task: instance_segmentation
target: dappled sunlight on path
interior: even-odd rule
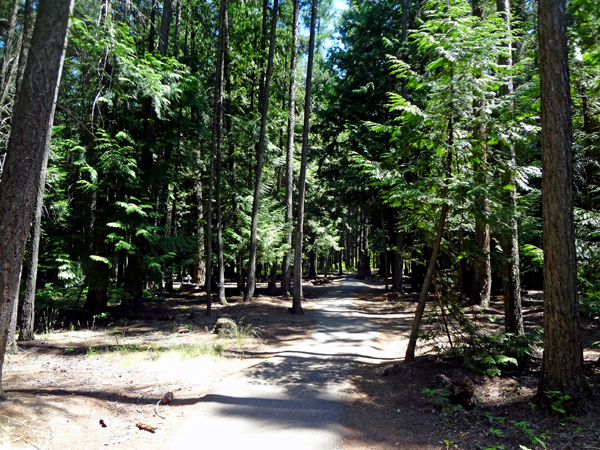
[[[309,313],[313,315],[318,326],[309,337],[296,346],[287,348],[264,362],[250,368],[236,376],[223,381],[213,393],[200,399],[193,414],[178,435],[170,438],[165,447],[174,449],[208,447],[234,448],[238,446],[266,449],[332,449],[340,447],[342,432],[342,421],[346,413],[349,392],[348,375],[357,361],[383,361],[388,360],[378,340],[380,332],[379,327],[365,316],[350,310],[353,296],[367,286],[361,281],[346,279],[338,285],[329,287],[320,298],[312,304]]]

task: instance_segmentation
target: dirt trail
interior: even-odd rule
[[[310,309],[317,326],[311,335],[299,344],[285,350],[236,376],[226,379],[211,393],[201,398],[181,430],[167,439],[164,448],[197,448],[202,441],[202,447],[282,449],[336,449],[342,445],[343,421],[347,413],[350,390],[348,375],[358,361],[384,361],[388,359],[381,344],[379,326],[368,318],[351,309],[358,291],[368,289],[365,284],[357,280],[345,279],[343,283],[329,287]],[[199,427],[206,431],[199,434]]]

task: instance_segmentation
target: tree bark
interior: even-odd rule
[[[18,293],[20,270],[41,177],[45,175],[56,100],[66,47],[68,23],[74,0],[40,0],[38,6],[38,17],[33,35],[31,49],[39,57],[29,60],[24,74],[23,85],[15,104],[6,160],[0,187],[0,377],[4,358],[12,309]],[[0,386],[0,399],[5,400],[6,395]]]
[[[304,314],[302,307],[302,300],[303,296],[302,287],[302,257],[304,214],[304,208],[306,185],[306,177],[307,157],[309,141],[310,125],[311,101],[312,78],[314,54],[317,5],[318,0],[312,0],[311,13],[311,25],[309,41],[305,95],[304,117],[302,150],[300,174],[298,184],[298,189],[299,193],[298,197],[297,226],[294,253],[294,277],[293,302],[291,310],[293,314],[300,315]]]
[[[388,263],[387,240],[387,230],[385,224],[383,204],[381,207],[381,221],[383,241],[383,252],[384,256],[383,261],[383,274],[385,281],[385,290],[388,291],[388,270],[389,268]]]
[[[361,234],[359,254],[358,269],[358,276],[362,278],[369,277],[371,276],[371,267],[369,254],[368,241],[368,222],[366,217],[362,217],[364,221],[361,228]]]
[[[313,247],[309,253],[309,266],[308,277],[311,278],[315,278],[318,276],[317,269],[317,255]]]
[[[208,199],[207,216],[207,245],[206,280],[205,284],[206,290],[207,305],[206,314],[209,317],[212,313],[212,226],[213,228],[212,211],[213,185],[215,169],[215,160],[221,151],[223,128],[223,122],[224,58],[225,34],[223,31],[223,27],[227,4],[225,0],[222,0],[220,10],[219,36],[217,52],[214,110],[213,130],[211,146],[210,159]],[[217,228],[221,224],[217,223]]]
[[[45,177],[40,177],[40,181],[31,229],[29,250],[30,262],[27,273],[25,294],[22,306],[22,320],[19,340],[32,340],[34,335],[34,306],[38,259],[38,253],[40,237],[40,229],[45,181]],[[15,86],[15,95],[18,95],[27,60],[30,43],[34,17],[33,0],[26,0],[22,33],[22,40],[18,62]],[[8,353],[16,353],[18,349],[16,342],[16,335],[18,299],[13,307],[8,344]],[[21,271],[26,266],[22,265]],[[23,276],[21,272],[19,279]]]
[[[473,101],[474,128],[473,133],[473,154],[475,158],[474,169],[474,179],[481,187],[475,199],[475,244],[477,248],[477,252],[474,257],[474,274],[471,292],[470,303],[485,308],[489,306],[491,290],[490,232],[489,225],[487,219],[488,201],[486,193],[482,192],[487,183],[487,141],[486,98],[480,98]],[[472,5],[473,15],[481,19],[483,18],[483,8],[480,0],[474,0]]]
[[[26,278],[25,291],[22,307],[21,320],[21,327],[19,337],[19,341],[29,341],[34,339],[34,328],[35,298],[38,264],[38,259],[40,239],[41,223],[43,208],[43,203],[45,184],[45,176],[40,178],[31,230],[29,248],[29,255],[30,263],[28,267]]]
[[[274,263],[272,264],[271,273],[270,294],[273,296],[277,295],[277,289],[276,285],[277,277],[277,258],[276,258]]]
[[[404,250],[404,233],[397,231],[395,235],[396,239],[395,244],[395,252],[393,278],[393,290],[397,292],[403,292],[403,269],[404,263],[402,254]]]
[[[510,210],[510,217],[507,231],[502,235],[503,261],[503,282],[505,317],[505,331],[516,336],[524,335],[524,330],[521,299],[521,290],[519,260],[519,243],[516,194],[516,160],[515,147],[513,143],[501,142],[501,152],[504,158],[505,165],[502,183],[504,187],[503,194],[504,205]],[[497,0],[497,10],[502,16],[506,26],[507,33],[511,32],[510,11],[510,0]],[[508,42],[507,57],[501,57],[499,64],[512,67],[513,63],[512,54],[512,43]],[[513,84],[510,82],[500,88],[500,96],[513,95]]]
[[[294,141],[295,113],[295,97],[296,93],[295,84],[295,74],[297,61],[298,28],[299,6],[299,0],[293,0],[293,26],[292,24],[293,43],[290,70],[289,103],[289,113],[287,135],[286,174],[286,211],[287,243],[288,249],[284,255],[283,260],[282,271],[281,294],[284,295],[291,291],[290,280],[290,269],[293,223],[293,206],[292,202],[293,186],[293,163]]]
[[[158,5],[158,0],[152,0],[150,19],[150,27],[148,41],[148,53],[154,53],[156,44],[155,45],[156,33],[156,17]]]
[[[222,222],[221,197],[222,161],[223,123],[224,109],[223,100],[226,54],[228,41],[227,37],[228,33],[228,9],[227,0],[221,0],[221,19],[220,34],[223,33],[220,60],[220,84],[218,87],[220,99],[220,108],[218,112],[218,116],[214,119],[218,121],[218,142],[216,154],[216,205],[217,253],[219,280],[219,300],[221,304],[226,305],[224,271],[223,243],[222,234],[223,225]]]
[[[583,355],[577,287],[577,263],[575,247],[573,204],[572,155],[572,122],[567,39],[566,0],[540,0],[538,9],[541,98],[542,188],[544,266],[544,350],[540,383],[538,389],[538,398],[544,401],[547,391],[557,391],[564,395],[569,395],[574,402],[582,404],[585,400],[584,392],[587,386],[584,374]]]
[[[449,206],[448,202],[444,202],[441,210],[436,237],[429,262],[424,282],[421,289],[420,297],[409,339],[405,356],[405,363],[409,363],[414,362],[416,345],[421,321],[425,308],[430,286],[432,281],[444,231]],[[451,149],[447,155],[446,168],[446,182],[442,192],[442,197],[445,198],[448,193],[448,185],[450,180],[453,154]],[[453,118],[451,117],[448,122],[448,148],[452,149],[454,142],[454,138],[453,131],[454,127]]]
[[[163,11],[159,35],[158,49],[161,56],[166,57],[168,49],[169,33],[172,20],[172,0],[164,0],[163,5]]]
[[[277,24],[278,6],[278,0],[274,0],[273,7],[273,14],[271,26],[270,40],[268,62],[264,90],[262,110],[261,126],[257,151],[257,155],[253,204],[252,213],[249,262],[248,280],[244,297],[244,301],[252,301],[255,289],[256,273],[257,235],[258,223],[258,215],[262,175],[268,113],[271,82],[273,70],[273,64]]]
[[[179,59],[180,47],[180,32],[181,24],[182,4],[182,0],[176,0],[176,11],[175,34],[175,49],[174,56]]]
[[[4,105],[8,92],[9,85],[11,84],[11,76],[14,71],[16,61],[15,60],[18,56],[19,52],[14,50],[16,50],[18,38],[15,34],[17,22],[17,18],[20,1],[18,0],[13,0],[11,11],[9,18],[5,41],[1,68],[0,69],[0,105]]]
[[[196,181],[196,232],[198,236],[198,248],[197,259],[193,276],[193,282],[198,284],[201,287],[205,285],[206,272],[205,247],[204,219],[203,202],[203,191],[201,171],[199,170]],[[197,166],[201,168],[202,149],[201,145],[198,144],[196,155]]]
[[[20,89],[22,81],[28,58],[28,55],[31,42],[31,38],[35,16],[34,4],[34,0],[26,0],[25,5],[22,36],[22,41],[19,58],[15,88],[15,92],[18,93]]]

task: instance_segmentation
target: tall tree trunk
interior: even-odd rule
[[[258,96],[258,101],[261,105],[264,104],[265,74],[265,55],[267,41],[268,25],[268,12],[269,0],[263,0],[262,17],[262,30],[260,44],[260,61],[259,68],[260,74]]]
[[[250,245],[249,263],[248,280],[244,297],[244,301],[251,301],[254,295],[256,276],[257,231],[258,225],[258,215],[262,175],[263,163],[266,138],[266,129],[268,114],[270,90],[273,70],[273,61],[274,57],[278,10],[278,0],[274,0],[268,60],[267,71],[265,82],[262,109],[261,127],[257,152],[257,156],[255,176],[255,184],[252,213]]]
[[[218,121],[218,137],[219,141],[216,154],[216,198],[217,242],[217,250],[219,285],[219,300],[221,304],[226,305],[224,271],[223,243],[222,234],[223,225],[222,222],[221,197],[222,163],[223,120],[224,113],[223,96],[224,88],[225,66],[226,55],[228,51],[227,47],[228,41],[228,9],[227,0],[222,0],[221,11],[221,24],[220,31],[223,35],[220,62],[221,66],[219,70],[221,71],[220,85],[218,86],[220,99],[220,109],[216,118]]]
[[[309,253],[309,264],[308,277],[312,278],[316,278],[318,276],[317,269],[317,255],[313,247]],[[314,244],[314,239],[313,241],[313,246]]]
[[[286,174],[286,213],[287,241],[288,249],[284,255],[283,260],[281,290],[282,296],[291,291],[290,280],[290,269],[293,223],[293,206],[292,202],[293,186],[293,163],[294,141],[295,113],[295,75],[297,60],[298,27],[299,7],[299,0],[293,0],[293,26],[292,30],[293,38],[293,42],[290,72],[289,101],[289,113],[287,135]]]
[[[156,18],[158,6],[158,0],[152,0],[150,20],[150,27],[148,41],[148,53],[154,53],[156,46],[155,40],[156,38]]]
[[[17,48],[18,35],[15,34],[17,22],[18,11],[20,4],[20,0],[13,0],[11,11],[9,18],[4,45],[2,64],[0,68],[0,105],[4,105],[8,94],[9,87],[11,83],[11,76],[16,66],[16,62],[15,60],[18,56],[19,52]]]
[[[402,28],[401,41],[403,44],[406,43],[408,34],[408,0],[401,0],[402,16]],[[401,94],[405,100],[407,98],[408,92],[407,85],[407,81],[404,77],[401,82]],[[404,55],[405,61],[406,61],[408,55]]]
[[[299,193],[298,198],[297,225],[294,254],[294,274],[293,303],[290,311],[294,314],[299,315],[304,314],[301,303],[303,298],[302,285],[302,257],[304,214],[304,208],[306,184],[306,178],[307,156],[309,143],[312,79],[315,39],[317,8],[318,0],[312,0],[311,13],[311,25],[309,41],[305,95],[304,119],[302,149],[300,176],[298,183],[298,189]]]
[[[14,302],[10,318],[9,332],[8,333],[6,348],[6,354],[12,355],[17,354],[19,350],[16,340],[16,330],[18,314],[19,296],[17,292],[17,297]],[[22,267],[19,276],[19,288],[21,279]]]
[[[524,334],[524,330],[521,299],[521,292],[519,261],[519,241],[517,217],[516,188],[516,162],[515,147],[513,143],[501,142],[501,150],[505,163],[504,173],[502,177],[502,183],[505,187],[503,193],[503,203],[510,211],[509,227],[502,236],[503,260],[503,282],[505,317],[505,331],[519,337]],[[510,0],[497,0],[497,11],[501,15],[506,25],[507,34],[511,32],[510,9]],[[500,58],[499,64],[512,67],[513,63],[512,54],[512,44],[509,40],[507,51],[507,56]],[[513,84],[511,80],[507,85],[501,86],[500,95],[504,96],[513,94]]]
[[[213,132],[211,145],[210,162],[210,177],[208,197],[207,244],[206,280],[207,306],[206,315],[211,316],[212,298],[212,228],[213,226],[212,213],[213,184],[215,168],[215,159],[220,157],[219,155],[221,151],[223,130],[223,102],[224,80],[224,49],[225,43],[224,22],[227,9],[227,4],[226,0],[222,0],[220,10],[219,38],[218,42],[216,72],[215,93],[214,106],[215,116],[213,122]],[[220,187],[217,188],[219,194],[220,196]],[[221,225],[218,220],[217,227]]]
[[[160,29],[159,33],[159,37],[158,48],[159,52],[163,57],[167,55],[170,28],[172,20],[172,0],[163,0],[163,11]]]
[[[276,285],[277,277],[277,257],[272,265],[271,272],[270,294],[270,295],[274,296],[277,295],[277,289]]]
[[[123,16],[124,20],[128,23],[129,21],[129,17],[131,10],[131,0],[123,0]]]
[[[203,204],[203,190],[201,172],[199,169],[195,183],[196,185],[196,233],[198,236],[198,248],[197,259],[193,276],[193,282],[198,284],[201,287],[205,285],[206,272],[205,249],[204,217]],[[197,166],[201,168],[202,149],[201,144],[198,144],[196,154]]]
[[[424,282],[422,286],[419,300],[405,356],[405,363],[410,363],[414,361],[417,340],[421,321],[425,308],[430,287],[432,281],[444,231],[449,205],[446,200],[442,207],[438,224],[436,239],[434,243]],[[451,116],[448,121],[448,145],[449,151],[446,162],[446,181],[441,195],[445,199],[448,194],[448,186],[451,176],[452,159],[453,155],[452,149],[454,144],[454,124],[453,119]]]
[[[38,15],[32,41],[31,50],[39,57],[28,61],[23,80],[23,85],[15,104],[6,160],[0,187],[0,377],[3,364],[12,309],[18,294],[20,270],[41,177],[45,175],[56,100],[66,47],[68,23],[74,0],[39,0]],[[5,400],[6,395],[0,386],[0,399]]]
[[[179,59],[180,47],[180,32],[181,24],[182,4],[182,0],[176,0],[176,11],[175,34],[175,47],[174,56]]]
[[[28,266],[25,283],[25,291],[22,308],[21,319],[21,327],[19,336],[19,340],[24,341],[29,341],[34,339],[35,287],[36,288],[41,225],[45,184],[45,176],[40,178],[31,229],[29,247],[29,256],[30,262]]]
[[[572,126],[567,37],[566,0],[540,0],[538,9],[541,98],[542,188],[544,266],[544,351],[538,395],[539,400],[545,399],[547,391],[557,391],[564,395],[569,395],[573,401],[581,403],[585,401],[584,391],[587,386],[584,372],[582,339],[581,335],[577,286],[577,265],[574,228],[572,164]]]
[[[22,81],[28,58],[28,55],[31,42],[31,37],[33,30],[33,26],[35,17],[34,0],[26,0],[25,5],[22,36],[22,41],[19,58],[16,81],[15,92],[18,93],[20,89]]]
[[[381,221],[383,241],[383,252],[384,256],[383,261],[383,274],[385,281],[385,290],[387,291],[389,286],[388,285],[388,270],[389,268],[388,263],[387,240],[387,230],[385,224],[384,209],[382,204],[380,208],[381,217]]]
[[[404,233],[396,230],[395,237],[395,243],[393,281],[393,290],[397,292],[403,292],[403,275],[404,263],[402,254],[404,250]]]
[[[40,229],[45,181],[45,176],[40,178],[40,184],[36,201],[30,236],[30,245],[29,249],[30,263],[27,267],[26,289],[22,309],[22,321],[19,340],[32,340],[34,335],[34,305],[40,235]],[[22,32],[22,40],[18,62],[17,73],[15,84],[15,95],[18,95],[23,75],[25,70],[32,32],[34,15],[33,0],[26,0]],[[14,304],[8,340],[8,353],[16,353],[18,349],[16,342],[16,333],[18,302],[18,298]],[[21,270],[26,266],[22,265]]]
[[[482,192],[487,184],[487,137],[486,100],[483,96],[473,101],[473,113],[475,120],[473,132],[473,154],[475,158],[474,169],[474,179],[481,187],[475,199],[475,243],[477,251],[474,257],[474,274],[471,292],[470,303],[479,305],[486,309],[489,305],[491,290],[490,232],[487,216],[488,206],[487,194]],[[480,0],[473,0],[473,15],[481,19],[483,18],[483,7]]]
[[[358,277],[371,277],[371,267],[369,254],[368,237],[368,217],[364,215],[363,220],[360,245],[358,266]]]

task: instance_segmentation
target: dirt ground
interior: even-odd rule
[[[250,304],[241,302],[239,297],[228,295],[229,306],[215,305],[213,317],[205,317],[201,291],[179,290],[150,305],[144,314],[134,318],[121,317],[116,309],[103,317],[86,316],[81,309],[61,311],[45,321],[46,334],[39,334],[32,343],[21,343],[21,352],[5,360],[3,383],[10,400],[0,404],[0,448],[89,449],[117,446],[128,449],[157,449],[179,426],[196,402],[222,379],[266,359],[277,351],[306,337],[314,327],[309,307],[330,284],[306,287],[305,316],[289,315],[290,298],[259,296]],[[360,363],[351,376],[351,402],[344,426],[343,450],[400,448],[409,450],[448,449],[600,449],[600,374],[594,363],[600,354],[591,343],[599,340],[597,321],[583,320],[589,385],[595,395],[586,409],[570,417],[532,407],[542,353],[538,352],[528,369],[510,372],[493,378],[465,369],[460,362],[435,352],[434,341],[420,342],[417,361],[410,365]],[[386,293],[380,281],[368,280],[364,292],[358,291],[353,308],[380,325],[383,332],[381,344],[389,356],[401,363],[418,295]],[[477,389],[476,408],[466,411],[434,394],[429,398],[422,389],[439,390],[440,373],[455,381],[468,377]],[[502,329],[502,297],[495,297],[487,311],[471,311],[472,318],[493,329]],[[530,330],[541,324],[541,292],[530,291],[524,301],[526,326]],[[238,335],[222,336],[211,333],[217,320],[224,317],[236,320],[241,331]],[[175,396],[170,404],[157,404],[168,391]],[[432,327],[438,316],[426,314]],[[392,367],[392,375],[382,375]]]
[[[168,295],[147,308],[144,314],[134,319],[119,316],[117,309],[95,318],[81,309],[52,312],[51,317],[41,317],[42,327],[48,331],[29,343],[19,343],[20,353],[5,358],[3,385],[9,400],[0,404],[0,449],[25,448],[73,450],[102,448],[113,445],[128,449],[146,449],[159,448],[168,435],[176,431],[186,412],[219,381],[269,357],[279,348],[298,342],[308,335],[314,327],[310,314],[298,317],[288,313],[291,298],[259,296],[251,303],[242,303],[240,297],[228,296],[229,306],[213,304],[213,315],[206,318],[203,294],[197,290],[187,290]],[[227,336],[213,334],[212,329],[219,318],[231,318],[239,324],[239,333]],[[305,305],[308,310],[319,288],[307,289]],[[173,402],[156,405],[168,391],[173,393]]]
[[[466,369],[455,358],[445,357],[434,351],[434,341],[419,342],[420,355],[413,364],[403,365],[402,360],[416,305],[417,293],[399,295],[383,292],[379,295],[361,296],[354,308],[379,323],[385,334],[390,355],[397,355],[400,364],[360,364],[352,376],[353,393],[349,412],[345,425],[344,450],[370,449],[377,450],[396,448],[411,450],[456,449],[483,449],[487,450],[510,449],[600,449],[600,372],[596,363],[600,355],[597,346],[592,344],[600,339],[598,321],[582,319],[587,377],[591,388],[589,402],[584,410],[564,414],[541,409],[534,404],[542,354],[540,348],[535,354],[530,366],[523,370],[506,371],[502,376],[491,377]],[[474,383],[477,403],[473,409],[465,410],[435,394],[429,397],[422,389],[437,390],[443,389],[439,377],[441,373],[457,383],[468,378]],[[542,325],[542,292],[529,290],[523,302],[526,331]],[[470,312],[473,319],[492,330],[502,330],[503,303],[501,295],[493,298],[489,310]],[[430,301],[428,312],[434,306]]]

